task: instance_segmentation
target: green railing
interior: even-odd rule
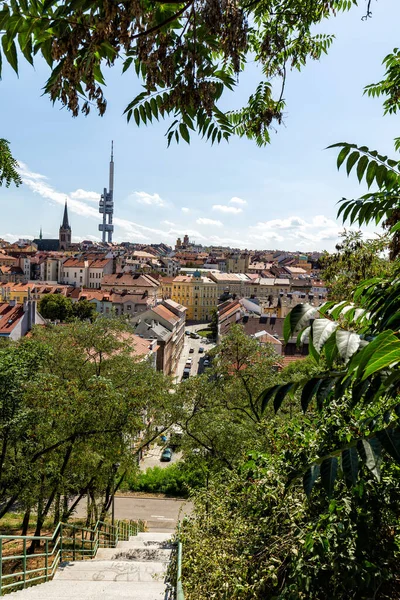
[[[82,560],[94,558],[100,548],[114,548],[119,541],[124,541],[144,530],[144,523],[140,521],[119,521],[114,525],[99,521],[93,527],[87,528],[69,523],[59,523],[52,536],[22,536],[0,535],[0,597],[6,592],[15,591],[20,588],[24,588],[33,584],[46,582],[52,579],[60,563],[69,560]],[[32,543],[37,547],[31,551]]]
[[[184,600],[184,595],[182,583],[182,543],[180,539],[180,524],[178,524],[178,534],[177,557],[177,571],[176,594],[176,600]]]

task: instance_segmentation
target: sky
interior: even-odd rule
[[[111,140],[114,140],[115,175],[114,196],[114,240],[143,243],[162,242],[174,245],[176,238],[187,233],[192,241],[205,245],[223,245],[252,249],[277,249],[293,251],[333,250],[344,225],[335,219],[340,199],[357,197],[367,191],[355,178],[336,168],[337,150],[325,150],[330,144],[345,141],[365,146],[393,156],[393,138],[400,135],[398,116],[383,116],[382,101],[362,95],[364,86],[383,78],[382,60],[399,42],[400,2],[396,0],[373,1],[373,18],[362,22],[365,0],[359,0],[360,7],[321,24],[317,31],[335,34],[336,38],[327,56],[309,63],[302,71],[289,73],[285,92],[286,106],[284,123],[271,133],[271,144],[261,148],[247,139],[233,138],[214,147],[194,135],[189,146],[185,142],[167,147],[165,133],[169,125],[167,121],[137,128],[133,121],[128,124],[123,114],[124,108],[140,90],[140,83],[131,71],[122,75],[119,66],[106,71],[108,109],[102,118],[93,111],[88,117],[73,118],[69,112],[42,95],[42,88],[50,71],[44,63],[36,62],[35,69],[21,61],[19,79],[7,64],[0,82],[0,136],[10,140],[13,154],[20,161],[23,186],[0,189],[0,239],[37,238],[41,226],[45,237],[58,237],[65,199],[68,203],[73,242],[85,239],[99,240],[98,197],[107,185]],[[261,79],[256,65],[249,64],[237,90],[225,99],[226,108],[237,108],[243,104]],[[364,233],[367,237],[375,235],[372,227]]]

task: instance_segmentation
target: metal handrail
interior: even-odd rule
[[[36,536],[0,535],[0,596],[11,588],[16,589],[20,587],[25,588],[33,583],[48,581],[53,578],[59,565],[66,557],[70,557],[74,560],[79,559],[94,558],[99,548],[115,548],[119,540],[126,540],[144,530],[144,525],[142,521],[118,521],[114,526],[99,520],[90,528],[76,525],[72,523],[59,523],[51,536]],[[4,541],[22,541],[23,545],[23,552],[13,555],[3,555]],[[7,561],[22,561],[22,571],[3,574],[3,564]],[[27,554],[27,545],[28,541],[38,541],[40,545],[44,544],[45,552]],[[44,558],[44,565],[33,569],[27,569],[27,561],[33,559]],[[34,577],[26,577],[38,573],[43,573]],[[78,540],[76,534],[77,530],[81,534]],[[9,583],[4,583],[10,579],[14,579]],[[51,551],[49,545],[53,546]],[[90,534],[89,539],[86,534]]]
[[[177,571],[176,594],[176,600],[184,600],[184,593],[182,583],[182,543],[180,537],[180,524],[178,524],[178,536],[177,559]]]

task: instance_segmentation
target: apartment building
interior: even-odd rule
[[[125,292],[147,294],[147,296],[156,302],[159,293],[160,283],[153,277],[147,274],[127,273],[117,273],[106,275],[103,278],[101,284],[101,289],[104,291],[112,291],[120,293]]]
[[[148,339],[156,339],[159,346],[159,350],[157,354],[157,369],[168,375],[175,373],[184,342],[184,335],[186,316],[186,308],[180,304],[167,300],[144,312],[135,319],[136,324],[135,333],[141,337]]]
[[[199,271],[196,271],[193,276],[178,276],[173,280],[172,289],[172,300],[187,307],[187,319],[197,321],[206,321],[210,319],[213,309],[217,308],[218,298],[218,291],[214,281],[208,277],[203,277]]]
[[[96,289],[101,289],[103,277],[113,273],[113,260],[110,258],[97,258],[93,259],[77,258],[69,258],[63,263],[60,278],[61,284],[71,285],[75,287],[82,287]]]

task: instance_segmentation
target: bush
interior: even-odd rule
[[[201,470],[189,467],[184,462],[173,464],[165,468],[157,467],[149,468],[144,472],[139,472],[127,479],[127,486],[129,490],[136,491],[154,493],[161,493],[175,497],[188,497],[190,488],[198,488],[203,484],[204,476]]]

